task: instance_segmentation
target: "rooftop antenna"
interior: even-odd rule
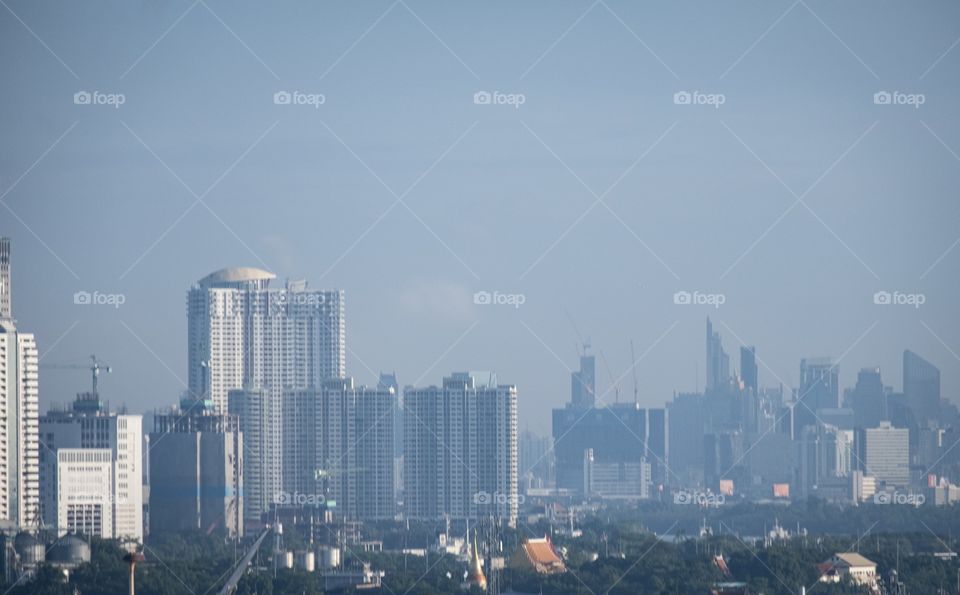
[[[632,363],[631,367],[633,379],[634,399],[634,403],[638,405],[638,391],[637,374],[636,370],[637,360],[635,354],[634,347],[634,343],[632,339],[630,341],[631,357]]]

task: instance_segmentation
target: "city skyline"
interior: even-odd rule
[[[14,240],[19,270],[13,289],[18,317],[38,335],[45,362],[74,361],[96,352],[115,366],[103,389],[138,411],[175,400],[184,383],[182,290],[223,266],[252,266],[320,287],[344,289],[355,321],[346,358],[352,376],[371,385],[380,369],[396,369],[404,383],[416,380],[451,344],[444,369],[493,368],[524,388],[521,419],[563,402],[578,339],[565,314],[604,352],[615,377],[629,368],[629,341],[646,354],[640,366],[645,406],[705,384],[703,355],[690,349],[708,311],[734,357],[740,342],[757,346],[763,385],[775,375],[796,386],[799,358],[843,354],[866,332],[842,363],[840,384],[850,387],[859,368],[880,366],[892,380],[903,349],[915,350],[944,371],[944,395],[959,394],[960,323],[953,312],[958,280],[956,166],[960,129],[951,108],[956,91],[955,5],[939,1],[927,12],[894,5],[866,13],[853,6],[769,5],[734,16],[720,6],[701,6],[692,20],[681,6],[557,3],[550,10],[501,4],[504,19],[485,11],[383,2],[357,8],[305,6],[279,42],[268,17],[250,8],[189,10],[189,4],[117,11],[108,26],[76,7],[57,12],[42,4],[10,6],[30,29],[5,13],[3,47],[19,59],[0,65],[0,75],[10,83],[0,124],[14,142],[1,149],[2,230]],[[45,379],[42,403],[70,401],[80,382],[65,373]],[[671,298],[678,291],[725,295],[723,305],[679,307]],[[77,291],[125,296],[120,307],[73,306]],[[477,291],[524,295],[520,307],[473,304]],[[873,304],[875,292],[924,295],[921,307]],[[412,347],[402,338],[414,334],[426,340]],[[597,385],[610,382],[601,365]],[[220,50],[195,53],[210,42]],[[109,53],[94,50],[109,39]]]

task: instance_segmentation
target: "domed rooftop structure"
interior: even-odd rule
[[[22,532],[17,534],[14,540],[14,548],[16,552],[20,557],[23,565],[32,567],[39,563],[44,561],[45,557],[46,549],[43,543],[34,536],[28,533]]]
[[[47,561],[53,565],[70,567],[74,567],[86,562],[89,562],[91,558],[91,549],[89,544],[77,535],[72,533],[66,535],[61,538],[52,546],[47,554]]]
[[[261,269],[250,267],[231,267],[218,270],[201,279],[199,283],[201,287],[210,288],[240,288],[251,285],[257,288],[265,288],[271,280],[276,278],[275,274]]]

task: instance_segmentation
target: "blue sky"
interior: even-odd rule
[[[762,385],[796,384],[800,357],[841,356],[841,383],[851,386],[860,367],[881,366],[885,382],[899,389],[901,351],[909,347],[942,368],[944,394],[955,399],[960,385],[960,318],[956,317],[960,224],[960,123],[957,118],[960,6],[949,2],[744,2],[735,4],[700,2],[286,2],[278,4],[215,1],[68,3],[10,1],[0,11],[0,132],[0,233],[14,239],[14,306],[21,328],[35,332],[46,363],[73,362],[94,352],[116,368],[102,384],[105,398],[144,411],[176,401],[186,375],[185,292],[199,277],[224,266],[255,266],[347,292],[348,372],[368,384],[379,370],[396,370],[402,383],[434,383],[451,370],[492,369],[521,390],[521,426],[548,432],[548,409],[567,401],[577,336],[566,314],[606,357],[624,395],[632,395],[630,340],[636,345],[640,399],[653,407],[703,381],[703,320],[710,314],[735,361],[740,341],[757,345]],[[65,402],[88,381],[81,372],[49,371],[41,376],[41,403]],[[74,305],[77,290],[124,295],[121,307]],[[473,304],[476,291],[524,294],[522,307]],[[674,304],[678,290],[725,296],[721,307]],[[922,307],[873,304],[877,291],[925,296]],[[323,105],[275,105],[277,91],[324,95]],[[523,105],[477,105],[475,92],[523,95]],[[123,105],[76,105],[77,92],[123,95]],[[677,92],[723,96],[723,105],[677,105]],[[875,92],[903,99],[922,96],[923,105],[876,105]],[[600,393],[612,383],[599,361]]]

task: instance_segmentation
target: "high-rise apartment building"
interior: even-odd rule
[[[11,302],[11,276],[10,243],[7,238],[0,238],[0,527],[11,530],[23,529],[34,530],[39,526],[40,517],[38,416],[39,412],[38,364],[39,360],[37,346],[33,334],[18,331],[14,323]]]
[[[518,467],[517,388],[512,385],[497,385],[496,375],[485,373],[455,373],[443,380],[442,387],[406,388],[404,399],[405,427],[405,504],[407,517],[424,519],[497,517],[514,525],[518,515]]]
[[[100,402],[85,392],[79,396],[71,411],[50,411],[39,419],[39,434],[43,444],[40,456],[41,511],[45,524],[58,527],[58,475],[59,449],[105,449],[110,451],[112,458],[112,537],[143,542],[143,488],[142,415],[111,414],[100,407],[89,407],[90,401]]]
[[[228,414],[237,416],[244,446],[243,471],[244,486],[243,503],[243,518],[247,527],[254,530],[261,526],[263,514],[269,512],[272,505],[283,500],[283,403],[281,398],[264,389],[231,390],[228,394]]]
[[[938,420],[940,409],[940,370],[912,351],[906,350],[903,354],[903,391],[906,397],[907,403],[912,412],[917,423],[924,426],[929,420]]]
[[[284,288],[274,289],[268,287],[275,274],[255,268],[227,268],[208,275],[189,290],[187,300],[188,330],[188,369],[190,394],[195,399],[212,401],[217,413],[227,413],[228,392],[247,388],[269,390],[278,400],[283,389],[319,387],[326,378],[341,378],[345,376],[345,332],[343,291],[308,290],[306,281],[288,282]]]

